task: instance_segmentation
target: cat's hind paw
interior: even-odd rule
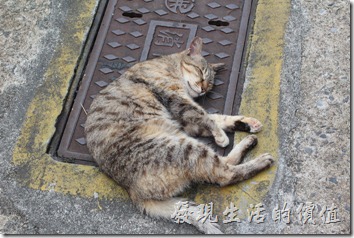
[[[274,164],[275,160],[274,160],[273,156],[268,153],[264,153],[266,154],[263,154],[256,158],[255,161],[258,167],[262,168],[260,169],[265,169],[270,167],[270,166]]]

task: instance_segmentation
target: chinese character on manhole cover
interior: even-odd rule
[[[156,44],[154,45],[165,46],[173,47],[173,45],[175,45],[179,48],[182,46],[180,45],[184,43],[181,39],[182,36],[183,38],[183,34],[179,34],[175,32],[171,32],[167,30],[163,30],[159,31],[158,37],[160,37],[157,41],[153,42]]]
[[[195,0],[165,0],[165,6],[172,12],[177,13],[177,8],[180,12],[181,13],[186,13],[190,11],[194,6],[194,4]]]

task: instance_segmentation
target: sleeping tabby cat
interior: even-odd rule
[[[196,37],[192,42],[188,50],[139,63],[131,67],[118,79],[109,85],[96,96],[91,106],[85,126],[88,148],[99,167],[119,184],[126,189],[135,205],[142,211],[152,216],[170,219],[175,209],[175,204],[183,199],[175,197],[192,183],[212,183],[224,186],[232,184],[249,178],[272,165],[273,159],[271,155],[264,154],[248,162],[240,164],[243,155],[257,144],[257,136],[251,135],[246,137],[225,157],[219,155],[206,145],[197,140],[192,136],[212,136],[220,147],[225,147],[230,143],[225,131],[241,130],[255,133],[261,130],[262,125],[259,121],[253,118],[241,116],[230,116],[214,114],[207,114],[192,98],[203,95],[212,88],[215,74],[224,64],[210,64],[201,56],[202,44],[201,38]],[[222,233],[215,223],[196,221],[196,212],[191,215],[192,219],[191,223],[204,233]],[[190,202],[190,209],[195,210],[197,205]]]

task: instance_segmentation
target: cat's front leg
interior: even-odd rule
[[[213,135],[215,139],[216,144],[222,147],[225,147],[229,145],[229,139],[225,132],[220,128],[217,128],[216,134],[213,134]]]
[[[216,144],[222,147],[226,147],[229,143],[229,139],[224,130],[213,120],[209,116],[205,110],[193,101],[189,99],[178,97],[171,97],[170,111],[174,118],[179,121],[183,129],[188,135],[195,136],[213,136],[215,140]]]
[[[256,119],[251,117],[239,116],[232,116],[216,114],[212,114],[208,116],[219,126],[219,127],[228,132],[241,131],[249,132],[252,133],[256,133],[262,130],[262,124]]]

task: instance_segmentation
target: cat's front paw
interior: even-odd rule
[[[217,145],[221,147],[225,147],[229,145],[229,140],[228,136],[224,133],[221,134],[217,136],[215,136],[215,141]]]
[[[252,133],[256,133],[262,130],[263,124],[262,126],[261,122],[254,118],[250,117],[243,117],[242,120],[237,120],[234,125],[235,130],[248,132]]]

